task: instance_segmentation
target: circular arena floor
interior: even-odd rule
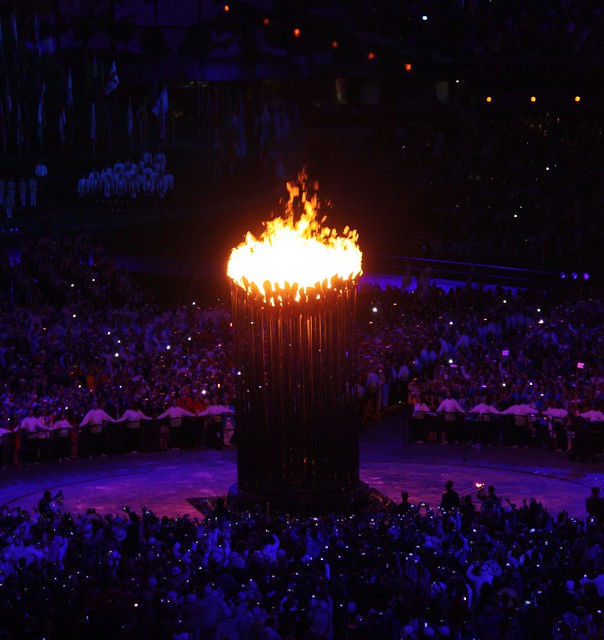
[[[566,453],[542,449],[527,449],[498,446],[467,448],[463,445],[407,443],[399,414],[391,414],[378,423],[365,427],[360,438],[360,479],[398,503],[401,491],[407,491],[413,503],[424,501],[437,508],[446,481],[452,479],[459,494],[476,493],[475,482],[495,485],[498,495],[520,506],[523,499],[537,498],[553,514],[565,509],[572,517],[585,518],[585,500],[592,486],[604,486],[604,463],[600,460],[584,463],[570,462]],[[158,515],[200,515],[189,500],[225,495],[228,487],[236,481],[236,448],[229,447],[222,450],[172,451],[90,458],[20,467],[8,467],[0,471],[0,503],[32,510],[46,488],[64,491],[66,510],[77,513],[93,508],[102,513],[120,511],[124,505],[137,510],[143,505]]]

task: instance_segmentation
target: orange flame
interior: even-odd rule
[[[272,219],[264,224],[265,230],[258,239],[248,231],[245,241],[232,250],[228,265],[227,275],[249,294],[262,295],[265,301],[275,305],[285,300],[318,299],[325,290],[335,288],[355,279],[362,274],[362,253],[357,243],[358,233],[346,227],[340,237],[334,229],[321,226],[326,218],[318,219],[319,202],[315,185],[313,195],[308,195],[306,174],[300,173],[297,183],[287,183],[289,198],[284,216]],[[296,208],[302,207],[302,212],[296,221]]]

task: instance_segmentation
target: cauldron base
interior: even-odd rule
[[[235,512],[249,511],[253,512],[284,513],[305,516],[319,516],[329,514],[338,514],[347,515],[356,513],[379,512],[392,508],[395,502],[364,482],[360,482],[357,487],[352,490],[335,494],[323,493],[319,495],[315,494],[295,495],[290,494],[267,496],[252,495],[247,492],[240,492],[237,483],[230,486],[228,490],[227,501],[228,508]]]

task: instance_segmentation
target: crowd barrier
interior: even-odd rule
[[[166,449],[219,449],[231,443],[234,433],[234,423],[232,415],[224,415],[178,418],[166,420],[143,420],[131,422],[104,422],[100,425],[80,426],[31,432],[20,430],[2,435],[0,439],[0,458],[2,466],[48,462],[58,460],[139,452],[151,452]]]

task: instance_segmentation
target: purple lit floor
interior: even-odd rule
[[[544,450],[503,447],[485,447],[472,449],[464,462],[462,445],[448,445],[405,443],[399,415],[393,414],[379,423],[366,427],[361,435],[360,458],[361,479],[384,494],[398,501],[402,490],[408,491],[413,502],[425,501],[431,506],[438,506],[445,481],[451,478],[460,494],[475,493],[476,481],[495,485],[498,494],[521,506],[523,498],[536,497],[553,515],[564,508],[574,517],[585,518],[584,504],[592,486],[604,486],[604,462],[571,463],[565,453]],[[175,451],[115,456],[50,463],[37,466],[13,467],[0,471],[0,504],[8,504],[32,510],[45,488],[64,491],[66,509],[78,513],[92,507],[103,513],[119,511],[125,504],[137,510],[143,504],[159,515],[199,515],[189,503],[188,498],[224,495],[229,486],[236,481],[236,449],[228,448],[221,451]]]

